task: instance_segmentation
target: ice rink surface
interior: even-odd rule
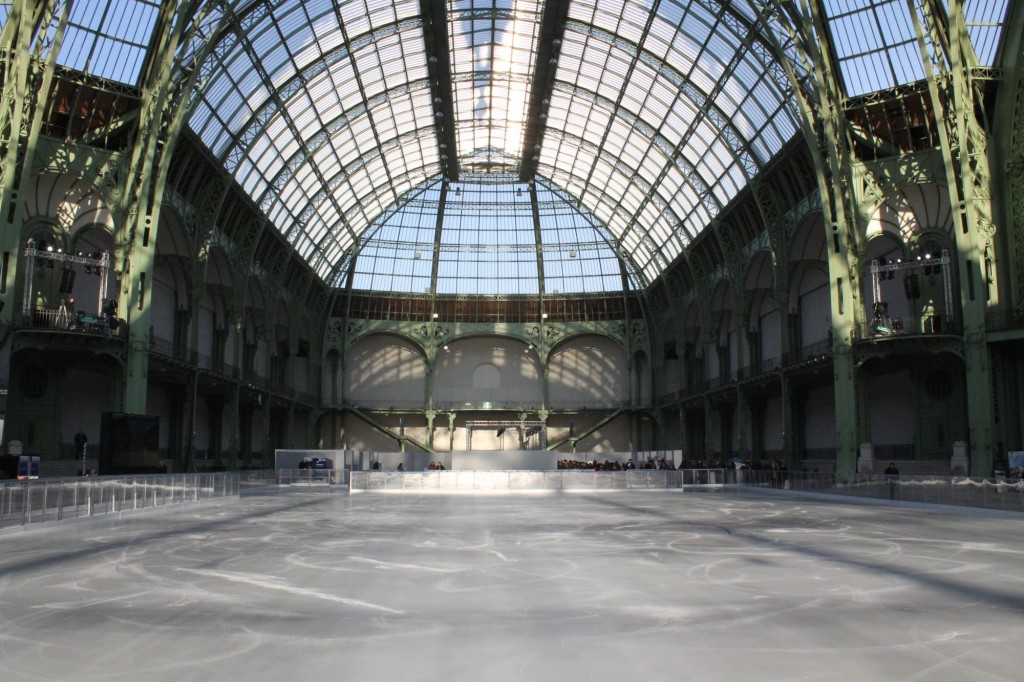
[[[321,491],[244,495],[239,501],[0,535],[0,680],[337,680],[722,681],[825,680],[1019,681],[1024,679],[1024,519],[1007,517],[733,493],[625,492],[598,494],[471,496],[356,494]]]

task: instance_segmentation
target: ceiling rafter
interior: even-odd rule
[[[424,44],[426,50],[432,102],[434,107],[439,153],[447,177],[454,181],[459,180],[459,152],[455,130],[455,118],[448,27],[446,0],[420,0],[424,32]]]
[[[544,6],[539,31],[537,57],[533,71],[520,162],[519,176],[521,181],[527,182],[533,179],[536,173],[541,145],[544,135],[546,116],[546,106],[558,67],[558,55],[565,29],[566,19],[568,15],[570,0],[549,0]]]

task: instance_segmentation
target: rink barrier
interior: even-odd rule
[[[1024,513],[1024,481],[1016,479],[921,475],[891,477],[873,473],[841,475],[827,473],[760,470],[707,469],[604,471],[572,470],[546,471],[436,471],[414,472],[382,471],[350,471],[349,491],[354,492],[450,492],[525,491],[605,491],[643,489],[772,489],[780,491],[810,492],[836,496],[1020,512]]]
[[[600,471],[569,469],[546,471],[508,470],[483,471],[477,470],[436,470],[420,472],[378,471],[351,471],[349,490],[353,492],[458,492],[565,491],[664,490],[683,490],[689,488],[721,488],[726,481],[725,472],[719,469]]]
[[[0,481],[0,529],[59,523],[69,520],[176,505],[188,505],[210,500],[235,497],[239,496],[239,478],[237,473],[196,473],[125,476],[114,476]]]
[[[274,486],[310,487],[339,486],[348,485],[348,471],[344,469],[275,469],[273,470],[255,470],[239,472],[241,490],[250,490],[254,488]]]
[[[786,472],[763,470],[740,470],[727,472],[738,487],[749,487],[820,493],[838,496],[907,502],[1019,512],[1024,512],[1024,480],[1001,477],[983,478],[959,476],[909,475],[888,476],[884,474],[864,473],[843,475],[813,472]]]

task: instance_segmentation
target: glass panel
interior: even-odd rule
[[[912,19],[905,0],[876,0],[866,3],[861,0],[824,0],[828,21],[848,96],[856,96],[923,79],[924,74]]]
[[[994,66],[995,59],[1004,31],[1009,0],[964,0],[962,4],[968,32],[980,64],[984,66]]]
[[[143,0],[77,0],[72,7],[62,48],[57,60],[59,64],[98,77],[129,84],[137,84],[160,7],[160,2]]]

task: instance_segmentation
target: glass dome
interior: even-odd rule
[[[352,289],[382,292],[421,292],[442,295],[546,295],[615,292],[624,289],[623,268],[607,230],[593,217],[573,204],[569,197],[544,181],[520,182],[513,176],[463,174],[463,180],[451,182],[438,178],[413,191],[400,207],[384,215],[367,233],[357,249],[352,270]]]

